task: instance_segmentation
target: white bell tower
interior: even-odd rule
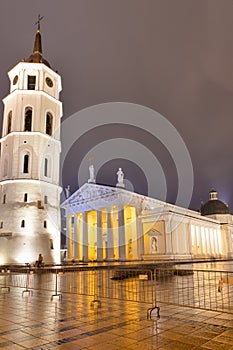
[[[39,17],[33,53],[30,57],[17,64],[9,73],[10,85],[10,94],[3,99],[4,107],[3,123],[1,143],[0,170],[0,264],[20,263],[27,263],[37,260],[38,254],[42,253],[45,263],[60,263],[60,195],[61,189],[59,185],[59,164],[61,147],[60,138],[60,119],[62,115],[62,105],[58,98],[61,90],[61,77],[51,69],[49,64],[42,56],[40,25],[41,18]]]

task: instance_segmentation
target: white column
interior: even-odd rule
[[[217,246],[218,250],[217,251],[219,256],[221,253],[221,246],[220,235],[219,228],[216,232],[217,238]]]
[[[119,260],[125,260],[126,258],[126,254],[125,237],[125,233],[124,216],[124,209],[118,211],[118,232],[119,256]]]
[[[141,260],[143,255],[144,255],[144,243],[143,226],[141,220],[139,217],[140,213],[140,211],[136,209],[136,221],[137,239],[137,259]]]
[[[165,220],[165,254],[171,254],[173,253],[172,244],[172,236],[170,220],[171,220],[171,216],[169,215]]]
[[[77,257],[77,217],[75,212],[74,217],[73,233],[73,255],[72,260],[73,258],[76,259]]]
[[[72,214],[69,214],[67,217],[67,230],[68,236],[67,234],[68,240],[67,239],[68,246],[68,254],[67,259],[70,260],[73,258],[73,233],[72,218]]]
[[[76,238],[77,236],[77,241],[76,245],[77,253],[76,255],[78,260],[81,260],[82,258],[82,224],[81,226],[82,221],[80,217],[80,213],[78,213],[76,214],[76,218],[77,224],[76,222],[77,233]]]
[[[113,235],[113,231],[111,223],[111,209],[108,209],[107,214],[107,260],[113,260],[114,258],[114,246]]]
[[[69,222],[67,210],[65,215],[66,221],[66,228],[65,235],[66,233],[65,238],[66,254],[64,257],[66,260],[69,258],[69,226],[68,222]]]
[[[103,238],[102,221],[102,214],[101,209],[99,210],[97,210],[97,261],[103,261]]]
[[[87,216],[87,212],[83,212],[82,215],[83,219],[82,232],[82,250],[83,254],[82,259],[85,261],[89,260],[88,259],[88,233]]]
[[[197,237],[196,228],[195,226],[191,224],[191,252],[195,258],[197,255]]]
[[[202,244],[202,239],[201,235],[200,228],[199,226],[196,226],[196,230],[197,244],[197,251],[198,255],[204,254],[203,253]]]
[[[207,240],[207,254],[210,256],[212,256],[212,250],[210,236],[210,231],[208,227],[205,228]]]
[[[206,237],[205,228],[203,227],[201,227],[201,231],[202,243],[202,253],[205,257],[206,253]]]
[[[187,246],[188,254],[192,255],[192,241],[191,226],[190,221],[188,224],[187,222],[186,228]]]

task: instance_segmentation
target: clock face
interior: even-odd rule
[[[13,80],[13,85],[16,85],[18,81],[18,75],[16,75]]]
[[[46,83],[49,87],[53,87],[53,81],[48,77],[46,77]]]

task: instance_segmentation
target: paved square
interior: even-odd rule
[[[87,349],[91,350],[106,349],[110,350],[137,349],[143,350],[158,349],[174,349],[181,350],[214,349],[229,350],[233,349],[233,315],[222,313],[173,306],[161,305],[160,319],[147,320],[146,313],[148,306],[147,304],[110,299],[101,299],[101,308],[95,303],[93,307],[89,306],[94,298],[75,294],[63,294],[62,300],[54,298],[51,302],[51,292],[43,292],[35,291],[32,295],[22,294],[22,289],[12,287],[9,293],[0,292],[0,349],[36,349]]]

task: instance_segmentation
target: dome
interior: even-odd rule
[[[209,193],[210,197],[209,201],[204,204],[201,208],[201,215],[205,216],[205,215],[224,214],[230,214],[230,212],[228,206],[223,202],[219,200],[217,196],[217,192],[215,190],[211,190]]]

